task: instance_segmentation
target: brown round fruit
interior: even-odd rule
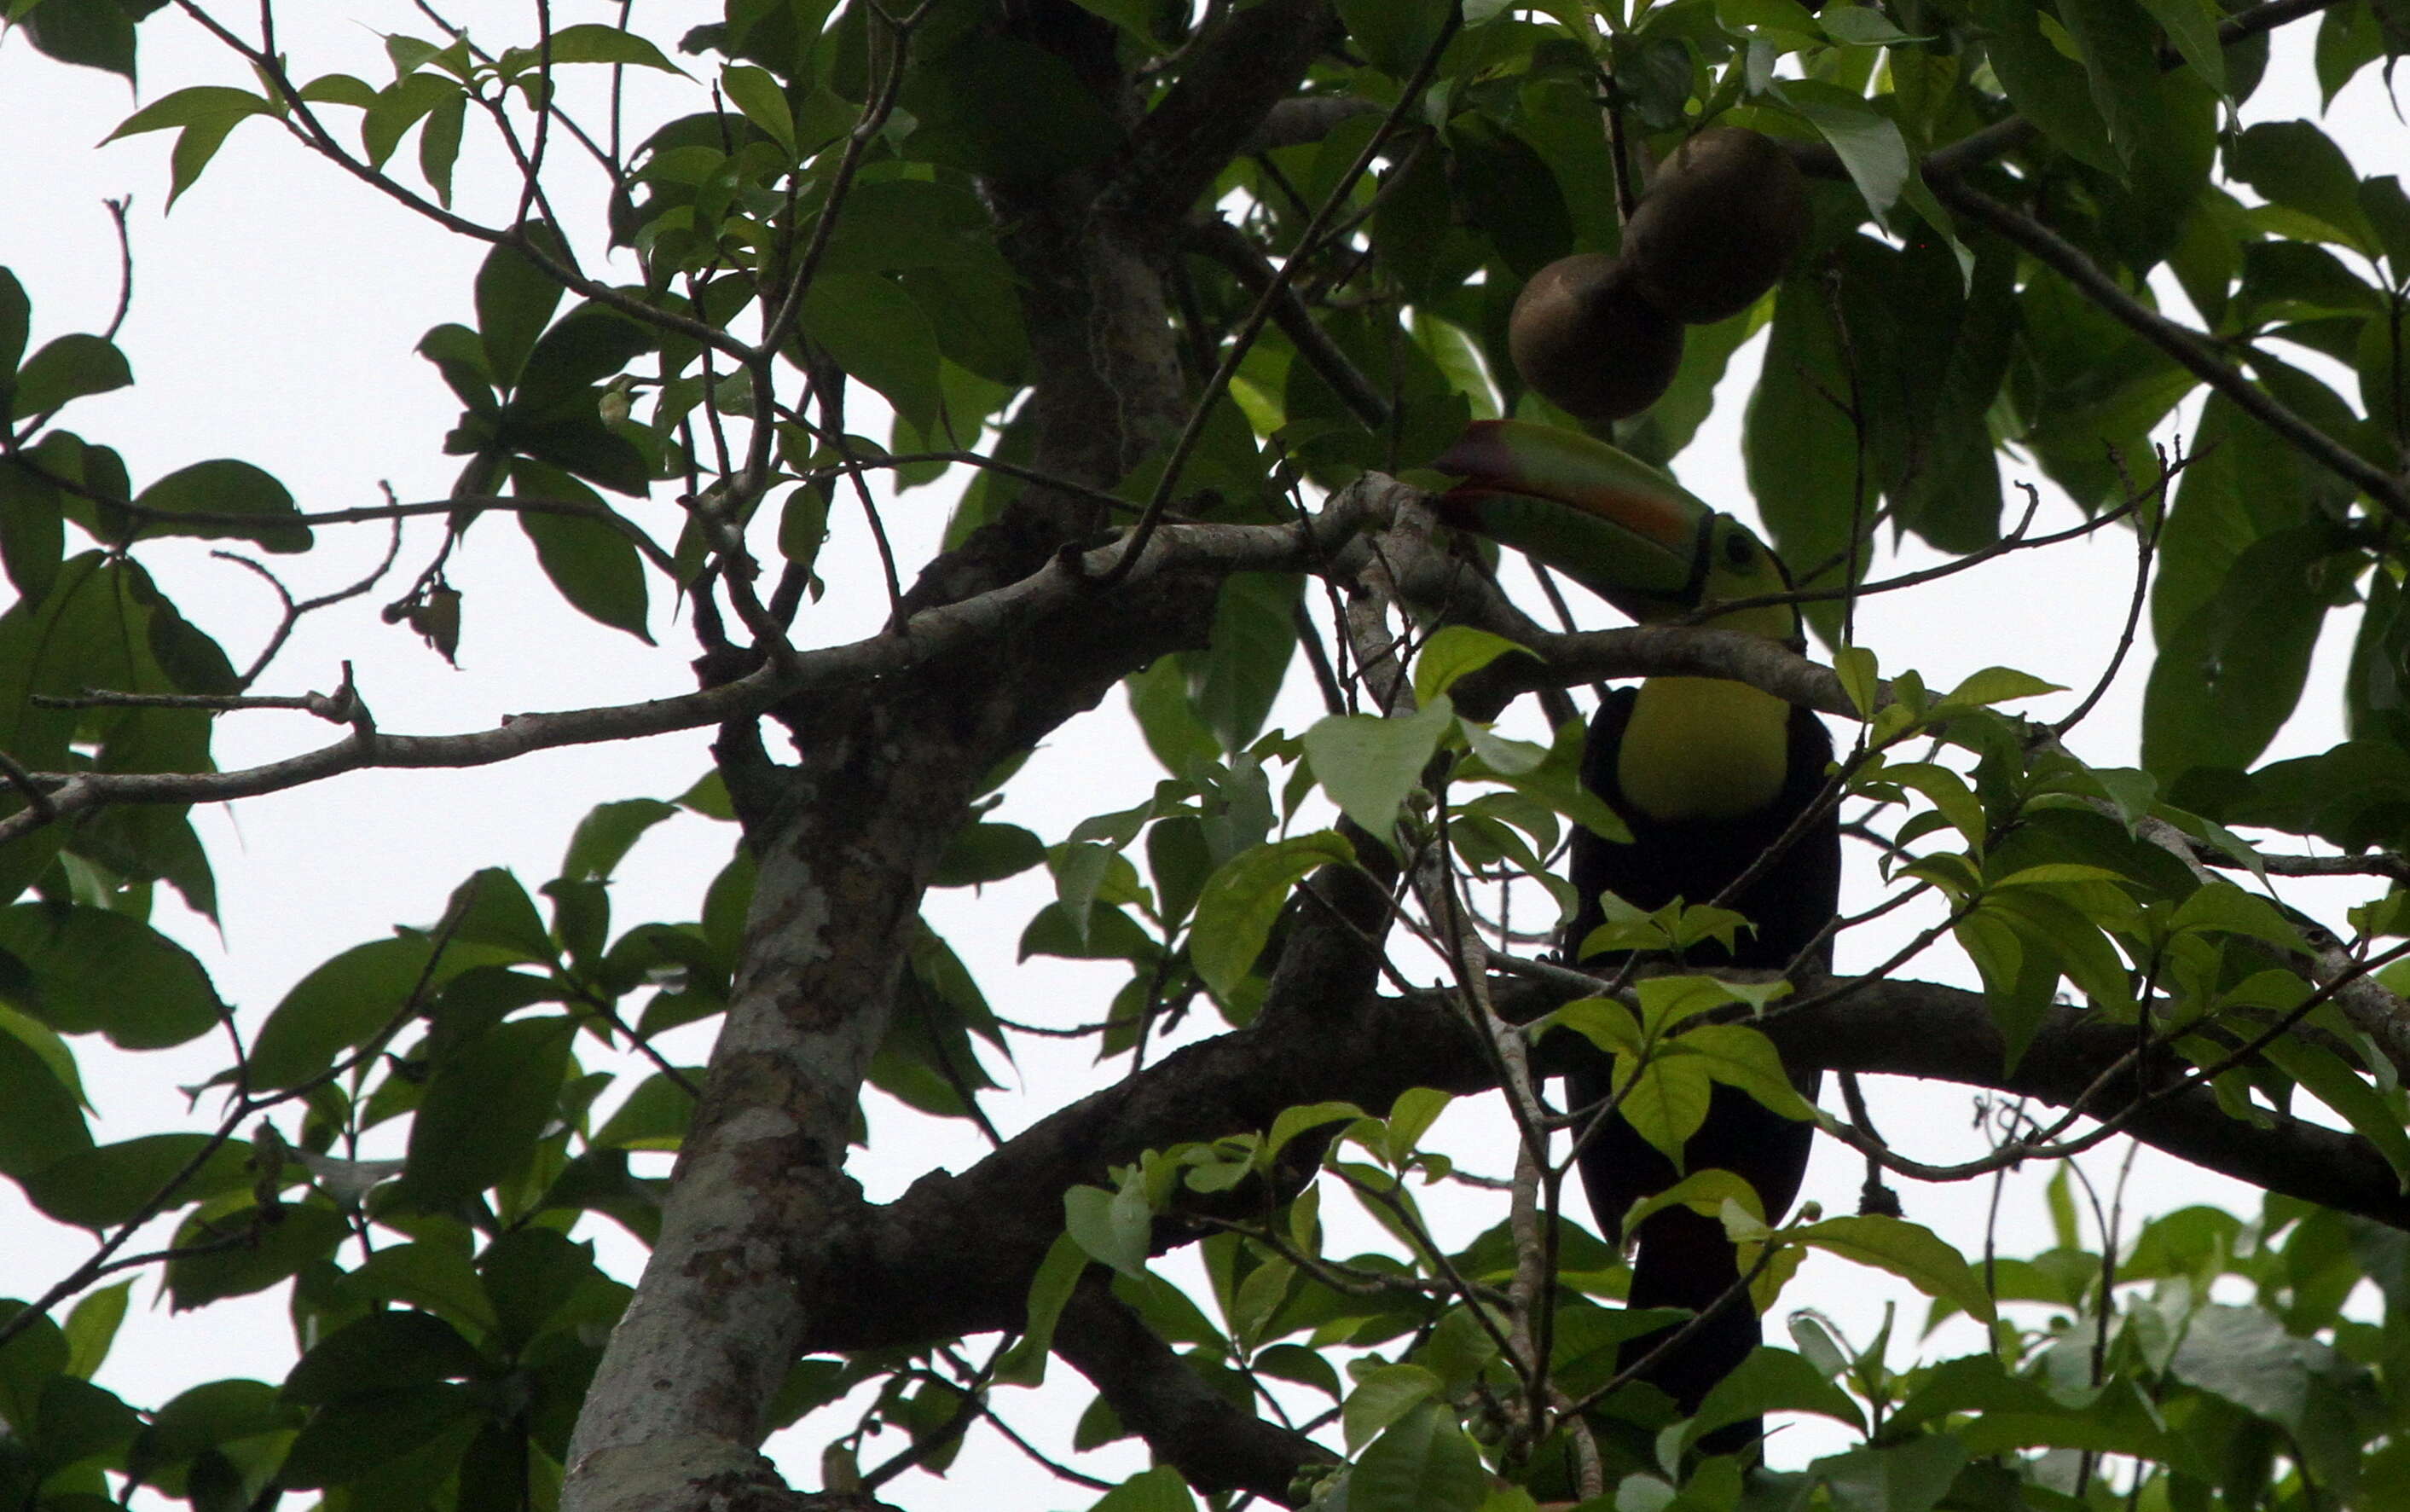
[[[1662,396],[1678,370],[1684,340],[1682,327],[1642,297],[1628,264],[1598,253],[1564,257],[1545,267],[1525,284],[1509,317],[1509,351],[1517,371],[1529,386],[1560,408],[1583,420],[1602,423],[1637,414]]]
[[[1749,307],[1775,284],[1808,235],[1811,219],[1804,180],[1790,155],[1777,141],[1744,128],[1716,125],[1691,137],[1664,162],[1624,230],[1624,252],[1645,294],[1658,308],[1689,325],[1723,320]]]

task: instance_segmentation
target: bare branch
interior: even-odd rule
[[[797,655],[788,670],[770,663],[736,680],[696,692],[629,705],[515,716],[493,729],[454,735],[399,735],[358,728],[346,741],[281,761],[226,772],[170,774],[86,773],[32,775],[49,794],[52,818],[122,803],[214,803],[282,791],[352,770],[375,767],[459,767],[490,764],[542,749],[659,734],[755,716],[800,691],[889,677],[967,647],[994,643],[1009,629],[1094,595],[1096,580],[1125,553],[1118,542],[1083,554],[1067,553],[1024,579],[977,597],[922,610],[898,632]],[[1386,517],[1396,499],[1415,492],[1370,473],[1301,526],[1176,525],[1162,528],[1131,578],[1140,581],[1192,573],[1306,569],[1360,528]],[[0,842],[27,832],[46,821],[31,808],[0,820]]]

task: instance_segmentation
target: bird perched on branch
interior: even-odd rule
[[[1730,909],[1748,918],[1728,947],[1712,938],[1684,952],[1687,967],[1786,967],[1804,951],[1830,952],[1823,934],[1837,911],[1839,853],[1837,813],[1824,795],[1833,741],[1816,714],[1735,680],[1660,676],[1607,695],[1590,724],[1581,779],[1627,821],[1629,844],[1576,830],[1570,867],[1580,908],[1562,936],[1568,956],[1594,968],[1619,964],[1619,952],[1583,953],[1583,942],[1603,922],[1605,892],[1646,913],[1678,900]],[[1517,421],[1480,422],[1433,465],[1466,479],[1442,500],[1443,518],[1527,552],[1643,622],[1666,620],[1789,589],[1783,564],[1749,530],[1626,454],[1584,436]],[[1650,1214],[1626,1236],[1622,1220],[1634,1202],[1668,1189],[1685,1173],[1721,1168],[1754,1188],[1767,1222],[1779,1222],[1798,1193],[1814,1128],[1775,1112],[1737,1087],[1717,1083],[1704,1122],[1684,1146],[1682,1170],[1612,1111],[1589,1130],[1578,1160],[1596,1223],[1611,1243],[1634,1242],[1630,1305],[1718,1312],[1640,1373],[1688,1415],[1762,1342],[1761,1320],[1741,1287],[1736,1251],[1718,1217],[1677,1204]],[[1796,606],[1777,603],[1705,616],[1702,622],[1803,647]],[[1615,1065],[1604,1053],[1589,1048],[1568,1079],[1570,1109],[1600,1108],[1614,1092]],[[1700,1442],[1709,1453],[1739,1450],[1763,1435],[1762,1421],[1753,1417],[1718,1428]],[[1624,1345],[1627,1366],[1667,1342],[1662,1330]],[[1813,1100],[1822,1074],[1793,1074],[1798,1092]]]

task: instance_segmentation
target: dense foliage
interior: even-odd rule
[[[198,25],[250,65],[252,86],[160,84],[119,131],[161,141],[181,194],[236,131],[287,135],[295,171],[347,175],[489,252],[458,313],[418,345],[461,406],[450,434],[397,440],[462,459],[446,499],[309,512],[265,462],[219,458],[138,478],[78,408],[133,381],[114,330],[29,340],[42,292],[0,270],[0,1174],[100,1243],[72,1274],[0,1276],[1,1488],[8,1506],[75,1512],[160,1495],[214,1512],[314,1495],[335,1509],[831,1505],[950,1463],[997,1389],[1068,1362],[1096,1388],[1076,1447],[1137,1436],[1157,1462],[1096,1505],[1137,1512],[1256,1497],[1364,1512],[1524,1507],[2301,1507],[2410,1505],[2410,1018],[2399,879],[2410,874],[2409,199],[2395,176],[2361,177],[2316,120],[2244,120],[2278,28],[2311,28],[2323,95],[2410,50],[2403,0],[1941,0],[1503,4],[1474,0],[742,0],[684,36],[534,11],[385,38],[390,78],[316,71],[256,18],[177,0],[16,0],[13,45],[131,78],[146,30]],[[1743,444],[1758,516],[1794,571],[1828,666],[1711,629],[1546,630],[1431,519],[1428,464],[1474,417],[1570,420],[1518,386],[1504,326],[1523,280],[1569,252],[1610,252],[1648,167],[1707,120],[1777,137],[1811,178],[1808,243],[1765,299],[1689,335],[1670,392],[1612,439],[1661,465],[1690,446],[1736,352],[1764,335]],[[2127,1227],[2060,1173],[2049,1247],[2020,1256],[1869,1208],[1767,1227],[1717,1171],[1679,1187],[1748,1245],[1754,1301],[1792,1325],[1686,1423],[1615,1374],[1617,1343],[1664,1320],[1622,1309],[1623,1264],[1560,1207],[1568,1153],[1546,1074],[1573,1035],[1617,1054],[1634,1126],[1677,1146],[1718,1082],[1787,1098],[1779,1064],[1949,1079],[2034,1099],[1981,1160],[1941,1168],[1876,1132],[1854,1092],[1824,1126],[1896,1173],[1973,1181],[2129,1134],[2268,1190],[2257,1214],[2189,1208]],[[1572,687],[1651,671],[1735,676],[1846,721],[1837,788],[1885,880],[1866,916],[1912,894],[1931,924],[1866,977],[1582,979],[1549,957],[1568,831],[1620,822],[1578,786]],[[271,1009],[225,1003],[196,958],[149,922],[159,885],[213,917],[220,885],[191,809],[369,768],[455,765],[709,726],[718,765],[685,793],[571,814],[558,877],[476,872],[431,926],[341,941]],[[514,527],[569,605],[641,641],[675,612],[700,643],[695,692],[428,737],[380,730],[351,689],[289,695],[276,650],[303,615],[370,589],[445,656],[469,614],[445,565]],[[2039,474],[2139,553],[2134,608],[2154,632],[2138,761],[2082,749],[2093,698],[2003,667],[1927,690],[1908,649],[1857,645],[1850,594],[1901,535],[1964,564],[2043,546],[2016,487]],[[1126,963],[1120,990],[1036,1030],[1088,1034],[1111,1077],[966,1170],[874,1207],[840,1175],[866,1085],[938,1119],[969,1119],[1019,1036],[920,912],[922,894],[1045,868],[1054,899],[1017,928],[1022,952]],[[290,1286],[292,1372],[131,1403],[95,1384],[141,1268],[186,1309]],[[1148,801],[1049,836],[985,816],[1027,753],[1120,687],[1163,771]],[[1811,1249],[1885,1271],[1988,1330],[1954,1358],[1835,1334],[1782,1287]],[[231,1047],[183,1132],[96,1144],[80,1090],[98,1061],[212,1037]],[[1504,1098],[1524,1146],[1479,1238],[1451,1251],[1424,1211],[1461,1172],[1423,1142],[1451,1097]],[[612,878],[639,838],[683,809],[741,825],[744,841],[684,919],[615,921]],[[199,536],[296,582],[277,640],[238,667],[154,553]],[[944,479],[960,489],[942,551],[850,582],[815,573],[834,521]],[[2330,616],[2358,613],[2343,744],[2264,765]],[[1770,1409],[1837,1420],[1856,1447],[1774,1475],[1687,1451],[1714,1426]],[[427,516],[441,539],[368,584],[312,575],[320,536]],[[213,720],[301,707],[341,732],[269,765],[217,770]],[[767,1433],[835,1403],[815,1487],[789,1491],[753,1453]],[[1665,950],[1745,923],[1702,900],[1607,924],[1615,944]],[[806,605],[827,591],[890,604],[885,633],[816,644]],[[494,140],[520,168],[503,199],[455,203],[463,143]],[[643,1279],[604,1273],[580,1236],[600,1216],[655,1247]],[[621,129],[617,91],[632,70],[684,92],[678,110]],[[1913,981],[1918,954],[1948,937],[1974,962],[1980,993]],[[547,191],[568,170],[609,176],[608,213],[579,225]],[[651,1053],[655,1035],[724,1019],[707,1070]],[[1323,1207],[1369,1212],[1388,1245],[1329,1253]],[[1314,679],[1327,717],[1265,728],[1288,679]],[[2357,879],[2349,910],[2293,907],[2309,876]],[[1210,1284],[1192,1297],[1154,1259],[1192,1244]],[[164,1256],[129,1245],[160,1214],[178,1215]]]

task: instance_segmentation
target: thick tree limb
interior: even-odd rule
[[[1327,0],[1269,0],[1253,7],[1231,10],[1215,33],[1201,39],[1180,79],[1136,129],[1124,164],[1118,165],[1107,200],[1117,213],[1136,224],[1168,229],[1176,225],[1254,134],[1269,113],[1287,96],[1329,36],[1331,19]]]
[[[1174,1466],[1193,1487],[1211,1495],[1242,1490],[1283,1505],[1299,1505],[1290,1488],[1300,1470],[1311,1464],[1337,1462],[1339,1456],[1302,1434],[1261,1420],[1219,1394],[1125,1304],[1115,1299],[1100,1275],[1093,1273],[1083,1281],[1058,1322],[1054,1350],[1096,1385],[1125,1425],[1140,1436],[1159,1461]]]
[[[845,1258],[832,1280],[847,1301],[804,1341],[811,1351],[883,1347],[1019,1326],[1031,1274],[1060,1229],[1060,1192],[1148,1149],[1267,1127],[1284,1106],[1338,1098],[1378,1112],[1415,1085],[1469,1094],[1494,1086],[1489,1059],[1438,995],[1322,1004],[1314,1015],[1286,1014],[1183,1050],[1145,1072],[1050,1116],[967,1171],[925,1176],[894,1203],[864,1214],[838,1246]],[[1764,1027],[1793,1066],[1947,1081],[2067,1104],[2133,1046],[2133,1031],[2069,1008],[2054,1010],[2013,1071],[2004,1069],[2004,1045],[1980,994],[1920,981],[1867,981],[1838,1001],[1774,1017]],[[2145,1110],[2130,1127],[2136,1138],[2196,1164],[2269,1188],[2410,1231],[2410,1200],[2382,1156],[2365,1140],[2271,1112],[2259,1125],[2229,1118],[2208,1092],[2171,1096]],[[1503,977],[1492,987],[1503,1012],[1534,1018],[1567,994]],[[2122,1106],[2122,1088],[2103,1111]]]

